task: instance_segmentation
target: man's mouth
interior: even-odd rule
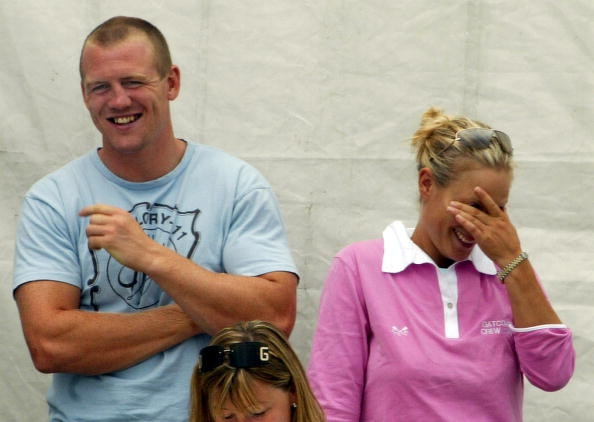
[[[476,240],[469,235],[463,232],[458,228],[454,228],[453,230],[456,236],[460,242],[464,245],[468,247],[473,246]]]
[[[129,124],[135,121],[141,117],[141,116],[140,112],[139,114],[135,114],[126,116],[121,116],[109,118],[108,120],[117,125],[124,125]]]

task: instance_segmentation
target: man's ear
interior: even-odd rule
[[[181,85],[181,75],[179,67],[175,65],[172,65],[167,76],[168,88],[168,98],[171,102],[176,99],[179,93]]]
[[[431,169],[424,167],[419,171],[418,176],[418,185],[420,198],[423,202],[429,197],[435,188],[436,185],[434,175]]]

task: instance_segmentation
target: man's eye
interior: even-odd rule
[[[122,85],[129,88],[133,88],[142,85],[142,82],[134,80],[129,80],[131,81],[124,81]]]
[[[104,92],[108,89],[108,85],[106,84],[100,84],[96,85],[93,85],[91,88],[91,92],[95,93],[99,93]]]

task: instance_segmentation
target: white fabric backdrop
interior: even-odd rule
[[[0,210],[0,280],[4,293],[0,297],[0,421],[41,421],[46,418],[45,391],[50,377],[34,371],[25,346],[10,289],[15,225],[21,196],[36,179],[99,144],[99,138],[81,102],[77,66],[82,40],[91,29],[106,18],[120,14],[143,17],[155,23],[167,36],[175,62],[182,68],[182,94],[173,105],[176,135],[220,147],[256,165],[272,183],[280,200],[295,257],[302,273],[298,299],[298,322],[290,340],[306,363],[322,285],[331,256],[350,242],[379,236],[384,227],[395,218],[414,225],[417,211],[413,157],[406,140],[415,129],[422,112],[431,104],[474,117],[509,133],[514,141],[518,166],[509,208],[527,249],[560,316],[573,329],[578,357],[576,372],[570,384],[558,393],[547,393],[526,386],[525,421],[593,421],[594,351],[594,282],[593,245],[594,125],[594,4],[591,0],[539,1],[497,0],[375,0],[165,1],[131,0],[127,1],[23,0],[0,2],[0,192],[4,205]]]

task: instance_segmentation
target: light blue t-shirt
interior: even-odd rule
[[[211,271],[252,276],[274,271],[297,272],[289,251],[285,230],[276,199],[268,183],[259,172],[246,163],[215,148],[189,142],[183,159],[173,171],[156,180],[139,183],[129,182],[114,175],[100,160],[96,151],[92,151],[35,183],[23,200],[17,235],[13,288],[34,280],[53,280],[71,284],[81,289],[80,308],[89,311],[127,313],[169,304],[173,301],[150,277],[122,266],[104,250],[90,252],[85,231],[89,219],[79,217],[78,212],[85,206],[102,203],[128,210],[150,237]],[[83,376],[62,373],[54,374],[48,397],[51,421],[188,421],[190,378],[200,349],[208,343],[209,337],[203,333],[126,370],[95,376]]]

